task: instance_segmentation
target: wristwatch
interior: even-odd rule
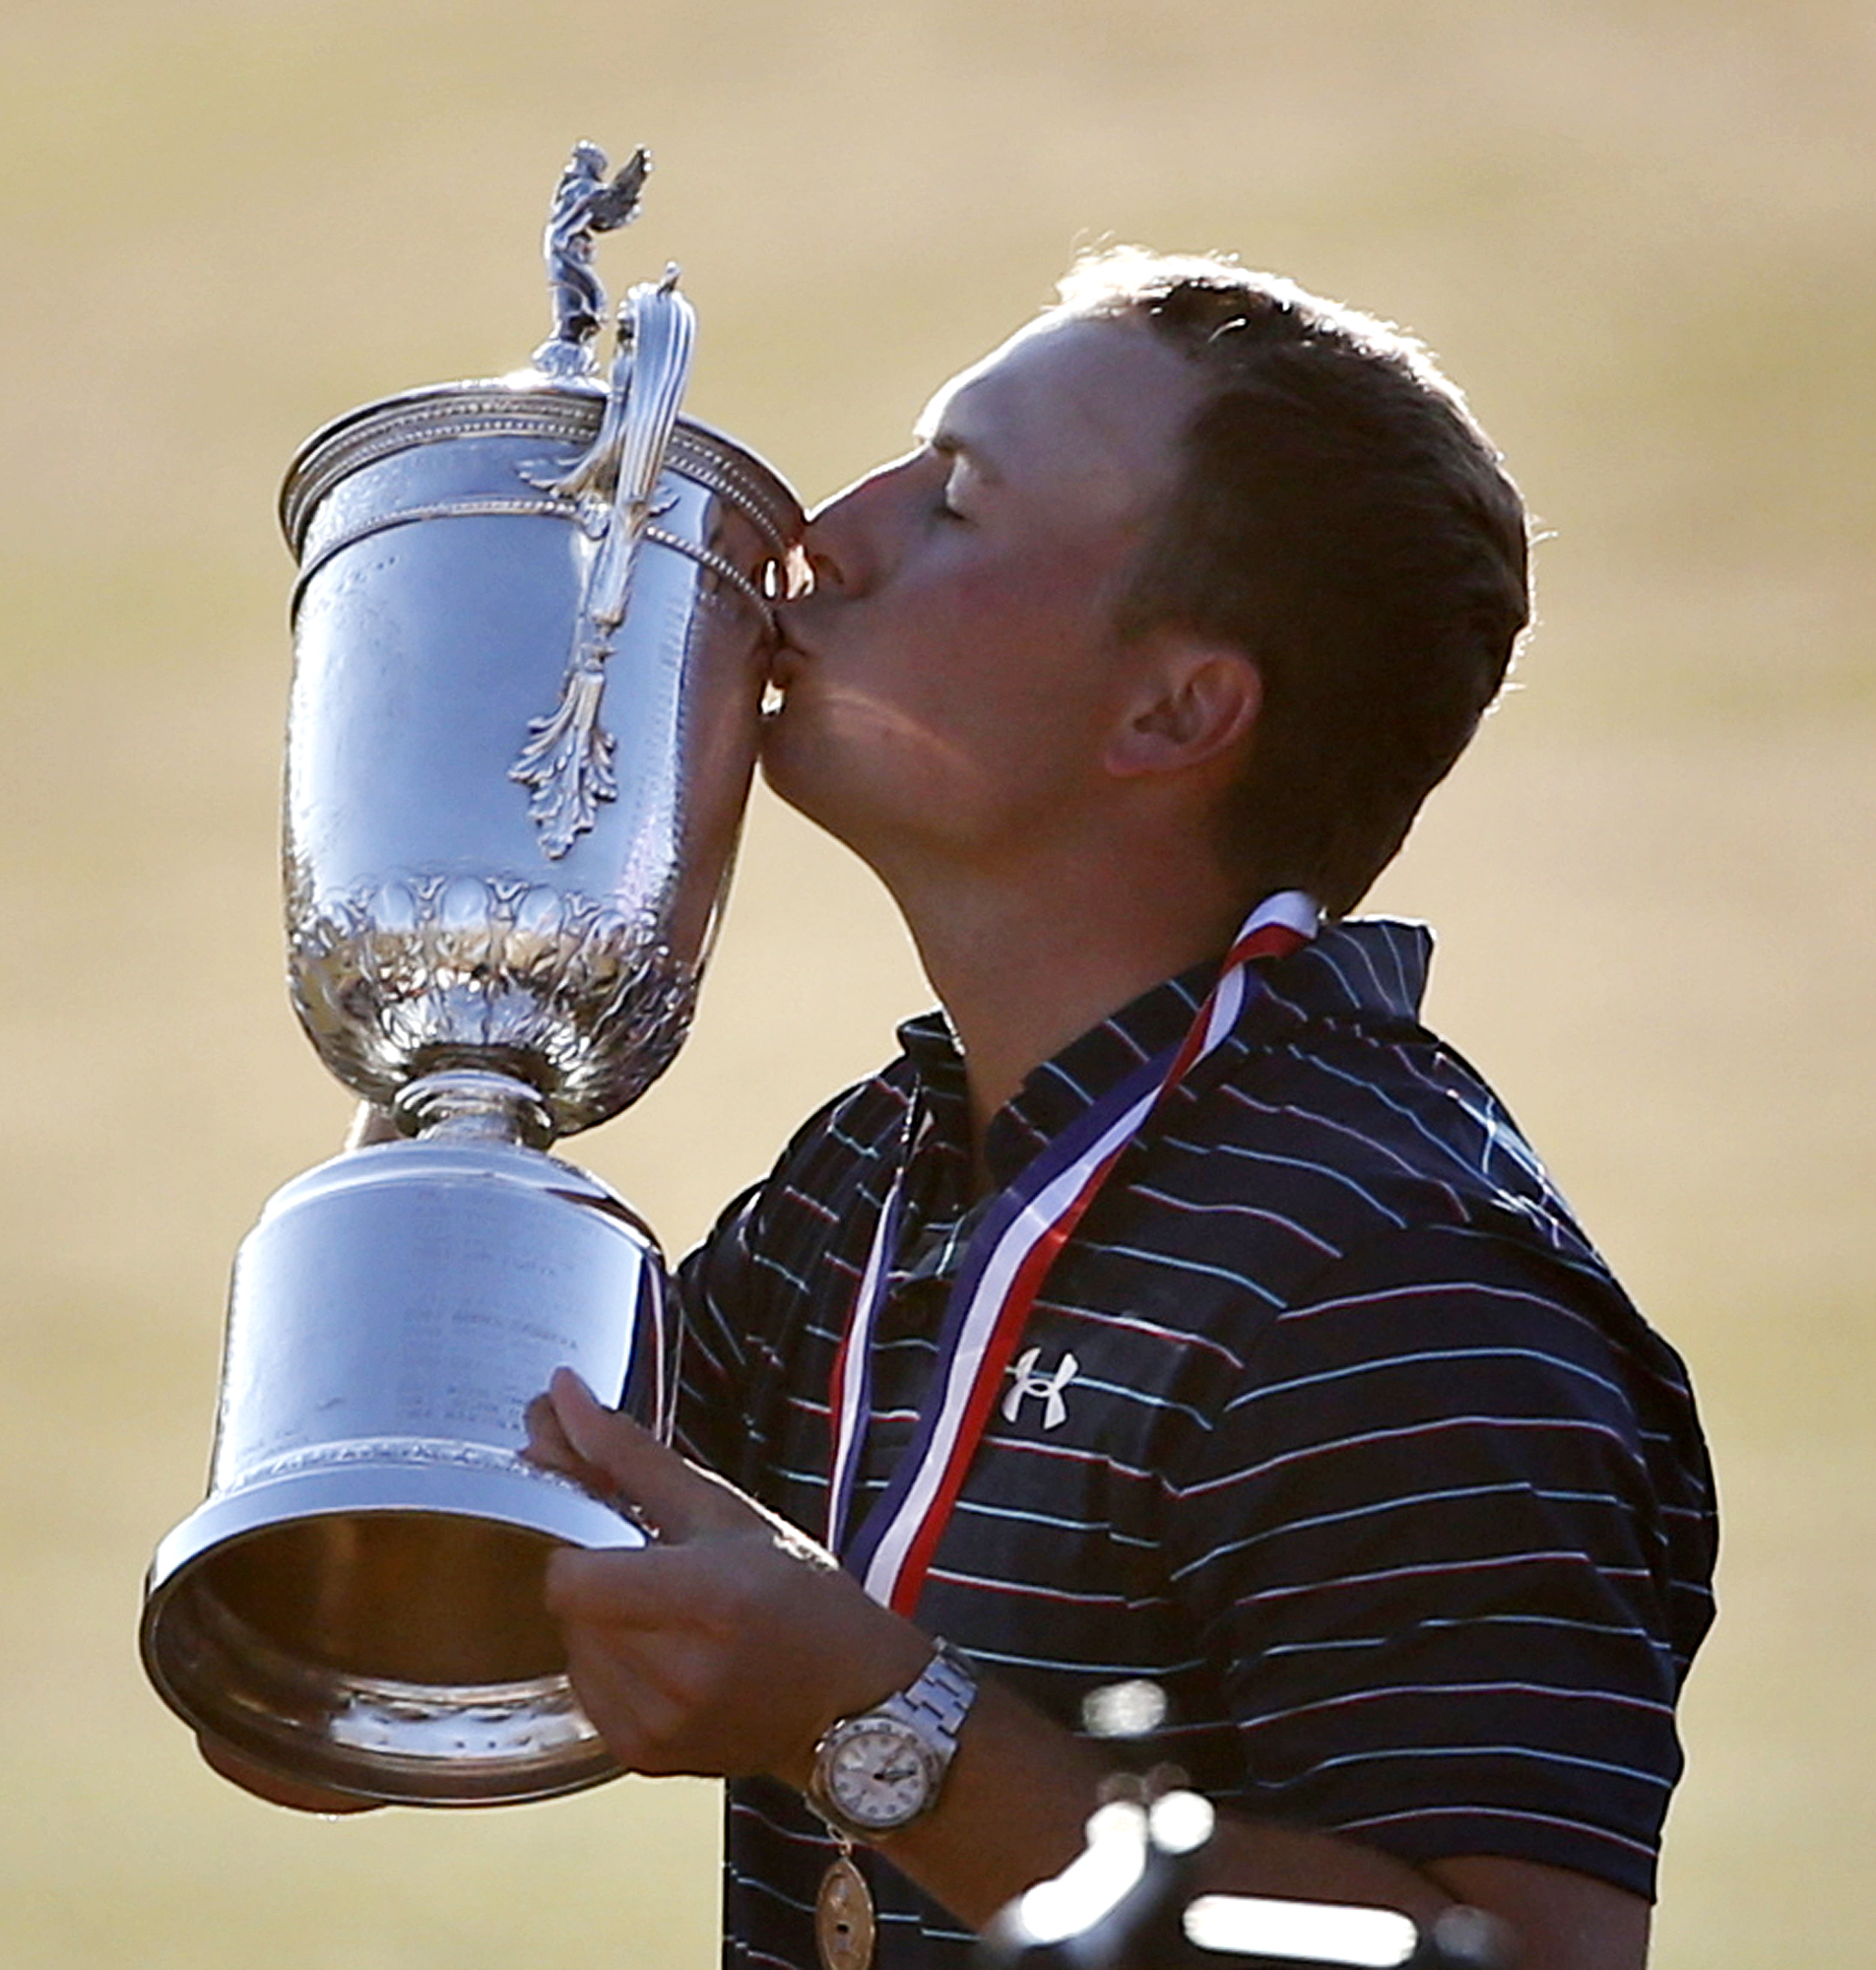
[[[934,1658],[913,1683],[867,1712],[835,1722],[819,1740],[806,1798],[834,1833],[850,1840],[877,1843],[935,1806],[964,1721],[977,1692],[977,1675],[968,1661],[947,1643],[938,1640]]]

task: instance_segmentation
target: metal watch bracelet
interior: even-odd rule
[[[937,1803],[964,1722],[977,1693],[977,1676],[967,1658],[940,1638],[927,1667],[910,1685],[863,1711],[831,1724],[816,1747],[814,1768],[805,1795],[808,1803],[841,1840],[875,1844],[931,1810]],[[904,1734],[917,1741],[930,1782],[922,1799],[901,1817],[870,1823],[844,1810],[833,1763],[841,1746],[856,1736],[882,1728]]]
[[[872,1713],[891,1717],[912,1727],[935,1741],[946,1765],[955,1751],[957,1736],[977,1694],[978,1684],[975,1670],[961,1653],[941,1638],[935,1641],[935,1655],[920,1675],[906,1689],[886,1699]]]

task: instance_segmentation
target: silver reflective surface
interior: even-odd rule
[[[289,480],[284,514],[307,569],[298,600],[286,804],[290,967],[295,1009],[329,1068],[361,1095],[383,1102],[410,1077],[442,1063],[495,1064],[542,1088],[557,1134],[588,1127],[626,1106],[670,1062],[683,1038],[730,867],[753,762],[769,632],[760,594],[802,520],[791,493],[750,455],[695,426],[678,427],[632,561],[627,611],[604,664],[601,714],[615,791],[557,853],[545,840],[514,762],[562,692],[607,514],[602,505],[538,490],[570,470],[599,428],[602,399],[595,391],[477,385],[415,395],[346,421],[309,444]]]

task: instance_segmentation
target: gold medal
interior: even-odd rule
[[[874,1910],[868,1884],[848,1851],[843,1851],[829,1866],[820,1883],[815,1906],[815,1934],[822,1970],[871,1970],[874,1943]]]

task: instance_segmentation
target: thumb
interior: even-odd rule
[[[664,1542],[683,1542],[706,1530],[736,1528],[758,1516],[732,1488],[694,1467],[628,1416],[604,1407],[576,1372],[562,1367],[551,1378],[549,1395],[554,1415],[571,1448],[584,1463],[603,1474],[619,1495],[639,1510]]]

